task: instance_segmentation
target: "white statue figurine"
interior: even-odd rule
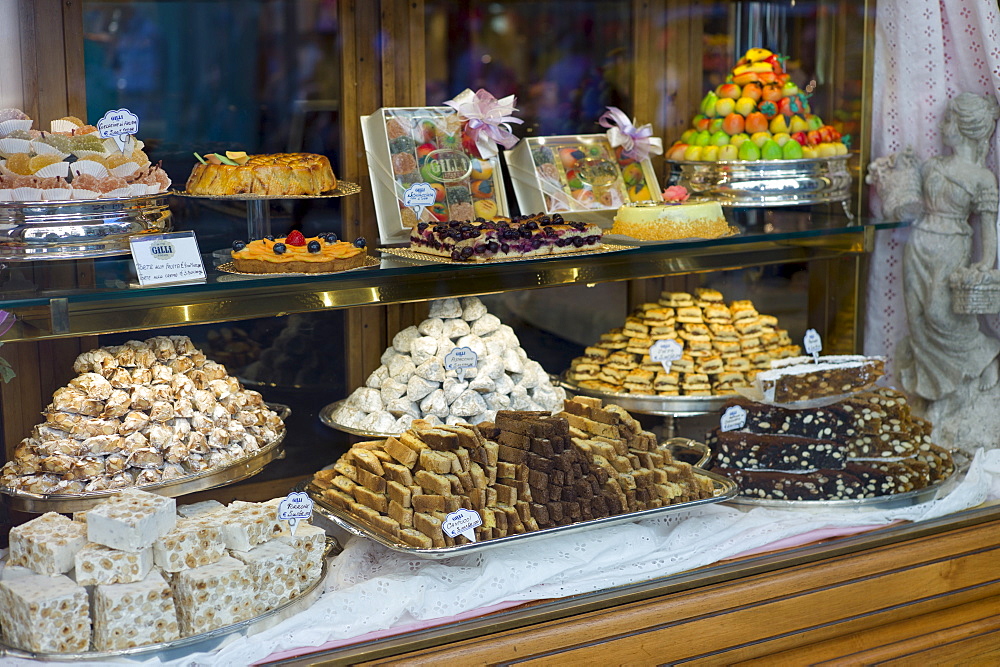
[[[904,295],[909,331],[896,350],[897,374],[905,391],[925,400],[927,417],[934,423],[936,435],[943,428],[951,437],[935,437],[943,443],[971,450],[978,446],[995,446],[1000,435],[985,433],[977,424],[946,425],[940,422],[977,418],[978,405],[994,405],[1000,394],[997,384],[1000,377],[1000,341],[982,328],[978,314],[1000,313],[1000,272],[994,270],[997,258],[998,177],[985,166],[985,159],[1000,112],[1000,106],[994,98],[964,93],[950,100],[941,123],[942,142],[953,150],[951,155],[930,158],[921,169],[923,211],[918,215],[905,248],[903,261]],[[982,249],[980,260],[973,263],[973,233],[977,225]],[[986,415],[980,425],[992,420]]]

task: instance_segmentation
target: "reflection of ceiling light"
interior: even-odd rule
[[[481,57],[481,62],[484,64],[489,64],[492,60],[491,56],[488,54],[486,54]]]
[[[498,34],[508,34],[510,25],[507,15],[501,14],[493,17],[490,21],[493,31]]]

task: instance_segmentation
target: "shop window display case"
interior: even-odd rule
[[[757,45],[791,56],[787,67],[819,116],[853,138],[849,203],[728,210],[741,233],[731,238],[642,246],[624,253],[488,265],[408,265],[385,258],[377,270],[339,275],[240,280],[215,269],[215,254],[246,234],[246,211],[237,204],[172,199],[174,229],[196,230],[209,272],[202,284],[140,289],[129,257],[7,263],[0,273],[1,308],[17,316],[0,350],[18,376],[0,392],[5,450],[10,455],[58,386],[65,385],[78,352],[155,332],[184,333],[205,344],[227,338],[217,351],[243,370],[290,327],[324,343],[311,377],[271,369],[257,381],[266,399],[292,405],[285,457],[251,480],[191,497],[258,500],[280,495],[346,450],[351,439],[318,423],[319,410],[362,385],[396,332],[425,318],[428,300],[477,294],[516,328],[527,351],[556,374],[595,337],[664,289],[718,288],[730,299],[749,298],[781,317],[798,340],[808,327],[821,332],[828,352],[859,352],[863,326],[865,263],[876,233],[903,223],[870,221],[862,169],[868,160],[873,0],[474,2],[343,2],[316,0],[133,3],[88,0],[80,6],[27,2],[19,14],[24,107],[34,119],[76,114],[91,119],[123,106],[139,113],[149,153],[181,187],[193,163],[192,151],[313,152],[330,155],[337,177],[363,185],[358,196],[319,202],[274,202],[269,211],[274,233],[335,231],[343,238],[379,238],[358,119],[380,107],[437,106],[467,88],[517,95],[522,137],[601,132],[596,120],[607,106],[618,106],[671,144],[686,129],[705,92],[721,82],[740,54]],[[497,661],[528,655],[543,659],[727,662],[781,657],[797,663],[857,655],[860,661],[932,650],[934,633],[947,632],[956,657],[984,654],[982,635],[995,626],[996,509],[979,508],[944,518],[722,563],[691,572],[518,608],[499,614],[311,656],[309,660]],[[705,422],[695,418],[670,425],[684,435],[703,433]],[[661,183],[669,182],[669,165],[662,156],[652,158]],[[32,68],[45,73],[29,95]],[[49,36],[64,36],[54,54]],[[306,365],[304,353],[284,362]],[[8,523],[27,518],[11,511]]]

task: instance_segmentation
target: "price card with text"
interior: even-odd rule
[[[471,542],[476,542],[474,530],[477,527],[482,525],[482,520],[477,511],[461,508],[447,515],[446,519],[442,522],[441,527],[445,534],[452,538],[461,535],[465,537]]]
[[[683,352],[683,347],[678,341],[671,339],[655,341],[650,348],[650,358],[655,363],[661,363],[666,373],[670,372],[672,362],[676,361],[682,358]]]
[[[313,510],[313,500],[304,492],[291,492],[279,503],[278,514],[278,519],[284,521],[288,522],[291,533],[294,537],[298,523],[303,520],[308,521],[312,518]]]
[[[436,200],[437,193],[428,183],[420,182],[412,185],[405,190],[403,200],[404,205],[412,209],[419,220],[424,209],[433,206]]]
[[[741,429],[746,425],[747,411],[740,406],[734,405],[726,409],[720,420],[720,431],[727,432]]]
[[[125,150],[132,137],[138,133],[139,120],[137,115],[124,108],[114,110],[110,110],[97,122],[98,133],[101,138],[113,138],[121,153],[131,153]]]
[[[466,370],[477,366],[478,360],[477,353],[468,347],[463,347],[459,348],[455,348],[445,356],[445,366],[446,370],[455,370],[458,376],[459,380],[464,381]]]
[[[804,347],[807,354],[811,354],[814,358],[814,361],[818,363],[819,354],[822,350],[822,343],[821,338],[815,329],[808,329],[804,337]]]
[[[197,240],[193,231],[187,231],[134,237],[130,239],[131,251],[140,285],[145,286],[162,285],[193,282],[202,282],[206,280],[206,273]]]

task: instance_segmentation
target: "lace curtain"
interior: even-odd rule
[[[962,92],[997,95],[1000,90],[1000,12],[996,0],[880,0],[877,4],[872,131],[872,158],[886,156],[912,146],[921,160],[944,153],[939,131],[939,122],[948,100]],[[886,355],[889,360],[889,381],[895,384],[892,361],[896,344],[908,332],[903,297],[902,270],[903,249],[908,236],[908,230],[880,231],[871,259],[864,353]],[[996,174],[1000,137],[1000,131],[993,138],[993,149],[986,160],[988,165]],[[871,214],[878,216],[880,202],[873,197]]]

